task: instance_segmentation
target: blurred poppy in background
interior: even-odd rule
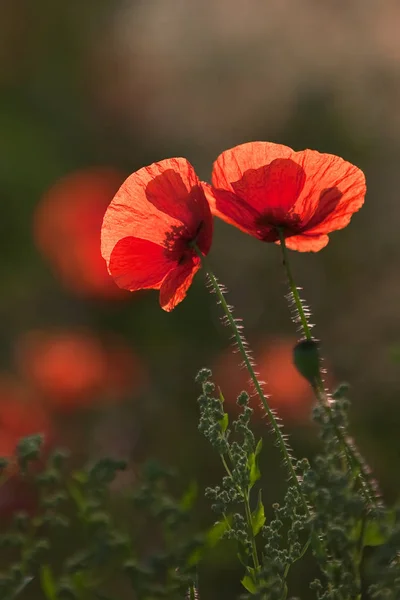
[[[45,446],[49,444],[52,436],[52,426],[50,417],[40,402],[34,397],[30,393],[19,381],[7,375],[0,375],[0,457],[13,457],[19,440],[23,437],[30,435],[39,433],[43,435]]]
[[[203,190],[191,164],[185,158],[171,158],[145,167],[134,173],[125,181],[106,211],[102,229],[102,253],[107,263],[109,271],[119,287],[132,291],[143,289],[160,289],[160,305],[165,311],[170,311],[183,300],[194,276],[201,266],[201,260],[193,246],[194,242],[203,256],[208,254],[212,243],[213,224],[211,212]]]
[[[37,399],[33,398],[19,381],[3,373],[0,377],[0,456],[9,460],[7,467],[2,471],[0,489],[0,516],[5,517],[11,517],[14,512],[18,510],[32,511],[36,505],[36,492],[33,486],[22,478],[18,470],[17,462],[15,457],[17,446],[21,438],[35,434],[41,434],[43,438],[43,451],[48,450],[54,438],[51,418]],[[37,466],[40,468],[40,462]]]
[[[81,407],[88,407],[106,400],[119,401],[139,391],[147,381],[146,369],[133,350],[118,338],[100,340],[88,331],[76,330],[51,330],[49,331],[32,331],[21,337],[16,346],[16,360],[20,371],[25,380],[43,399],[48,406],[64,411],[69,411]]]
[[[270,406],[276,409],[279,416],[295,422],[306,422],[310,419],[311,411],[314,401],[313,393],[310,385],[307,380],[300,375],[293,363],[293,349],[296,343],[296,339],[279,337],[263,340],[256,343],[254,353],[256,369],[260,376],[260,380],[265,382],[264,391],[269,397],[268,402]],[[237,368],[240,361],[239,356],[228,349],[219,356],[213,367],[213,380],[221,390],[227,403],[235,405],[238,394],[244,390],[252,392],[248,377],[247,370]],[[256,410],[256,414],[262,414],[258,398],[254,397],[250,405]]]
[[[56,275],[67,289],[79,295],[109,299],[125,296],[123,291],[119,290],[108,273],[106,265],[100,253],[100,233],[105,210],[123,181],[125,176],[113,168],[88,168],[89,169],[74,172],[62,178],[51,187],[38,204],[34,217],[34,234],[35,242],[45,258],[49,261]]]
[[[352,214],[360,209],[363,204],[366,190],[365,177],[360,169],[340,157],[311,150],[296,152],[287,146],[266,142],[251,142],[237,146],[222,153],[213,164],[212,185],[204,184],[213,214],[264,242],[278,242],[280,229],[286,240],[287,248],[300,251],[318,251],[328,243],[328,233],[345,227],[350,221]]]

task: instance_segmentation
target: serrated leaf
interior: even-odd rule
[[[251,518],[253,535],[256,536],[264,524],[266,520],[264,509],[261,497],[262,493],[259,489],[258,500],[256,508],[252,514]]]
[[[241,581],[241,583],[246,590],[250,593],[252,594],[256,594],[257,592],[257,588],[256,584],[254,580],[254,569],[249,568],[247,569],[248,573],[248,574],[245,575]]]
[[[40,574],[41,588],[44,593],[47,600],[57,600],[56,583],[53,574],[49,565],[45,564],[41,566]]]

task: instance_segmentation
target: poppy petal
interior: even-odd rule
[[[300,251],[317,251],[328,243],[327,234],[348,224],[353,213],[359,210],[363,204],[366,190],[365,178],[362,171],[340,157],[311,150],[296,152],[286,146],[265,142],[251,142],[231,149],[221,154],[214,164],[212,179],[214,189],[205,187],[206,192],[213,214],[258,238],[270,242],[276,241],[275,230],[280,226],[285,233],[288,247]],[[254,209],[261,217],[254,219],[250,213]]]
[[[196,257],[194,257],[184,264],[179,266],[171,271],[166,277],[162,283],[160,291],[160,304],[162,308],[168,312],[172,311],[176,306],[179,303],[185,298],[187,291],[191,284],[195,274],[200,269],[201,265],[200,260]]]
[[[256,222],[261,216],[254,208],[233,193],[222,189],[216,189],[204,182],[202,182],[206,197],[210,205],[212,213],[222,219],[229,224],[235,226],[244,232],[253,235],[257,237],[257,231]]]
[[[102,254],[108,264],[114,247],[120,239],[132,236],[150,241],[161,246],[165,243],[167,233],[184,225],[190,233],[196,230],[202,220],[211,220],[211,215],[198,179],[193,168],[185,158],[174,158],[164,160],[141,169],[127,178],[108,207],[104,218],[102,230]]]
[[[162,212],[174,218],[184,224],[190,233],[194,233],[201,221],[211,219],[210,209],[202,188],[193,167],[185,158],[177,158],[155,164],[163,165],[163,169],[157,177],[154,172],[151,180],[146,186],[146,196],[149,202]]]
[[[276,211],[284,213],[289,212],[303,189],[305,181],[305,174],[302,167],[289,158],[278,158],[273,160],[270,164],[254,169],[249,169],[245,171],[241,179],[232,183],[232,187],[237,195],[241,198],[246,199],[249,204],[261,213],[269,212],[273,213]]]
[[[222,153],[213,164],[212,183],[214,187],[224,189],[230,191],[234,191],[232,183],[240,180],[245,172],[250,169],[258,169],[270,164],[273,160],[278,159],[292,158],[294,151],[290,148],[286,146],[269,142],[249,142],[230,149]]]
[[[169,259],[165,255],[165,251],[163,247],[152,242],[130,236],[122,239],[116,244],[112,252],[109,263],[109,271],[112,276],[119,287],[132,291],[143,289],[159,289],[164,278],[177,264]]]
[[[304,187],[305,175],[303,168],[291,159],[295,152],[286,146],[265,142],[251,142],[228,150],[220,155],[214,163],[212,178],[212,184],[216,190],[212,197],[207,194],[213,213],[226,221],[236,225],[246,232],[261,238],[265,236],[265,232],[256,235],[260,228],[253,223],[267,212],[271,213],[276,221],[282,215],[290,211]],[[228,206],[227,196],[222,194],[221,189],[236,194],[236,203],[239,214],[231,214],[236,211]],[[243,211],[251,209],[255,211],[256,217],[252,218]],[[231,197],[229,205],[235,200]]]
[[[323,234],[314,236],[306,234],[301,235],[297,235],[286,237],[285,244],[289,249],[297,251],[308,252],[316,252],[320,250],[326,246],[329,241],[329,237]],[[280,243],[279,241],[275,242],[279,245]]]
[[[311,150],[307,150],[296,153],[294,160],[300,164],[306,173],[306,182],[302,192],[292,211],[300,215],[303,231],[312,236],[328,233],[347,226],[353,213],[359,210],[363,204],[366,191],[365,177],[362,171],[354,165],[335,155],[324,154]]]

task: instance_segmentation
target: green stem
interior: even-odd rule
[[[268,404],[260,383],[258,380],[243,342],[242,336],[237,326],[236,322],[221,290],[217,280],[213,273],[207,266],[203,256],[201,256],[203,264],[206,270],[214,290],[217,296],[227,320],[233,332],[236,343],[252,382],[266,413],[270,421],[278,443],[288,469],[290,478],[296,486],[303,504],[307,516],[310,516],[309,508],[300,486],[290,454],[280,427],[274,414]]]
[[[300,483],[296,474],[292,459],[276,417],[269,406],[259,381],[256,375],[247,351],[246,350],[241,334],[223,293],[214,274],[208,266],[204,257],[195,245],[194,247],[199,256],[211,282],[213,289],[217,296],[226,318],[233,332],[236,343],[252,382],[264,409],[270,421],[280,449],[289,472],[289,476],[297,489],[307,517],[311,516],[309,507],[300,485]]]
[[[248,490],[243,490],[243,497],[245,510],[246,518],[248,525],[248,530],[251,541],[252,547],[252,555],[254,567],[256,572],[258,573],[260,566],[257,549],[255,538],[253,533],[252,518],[249,499],[249,495]]]
[[[312,516],[311,511],[296,474],[291,456],[280,427],[274,414],[269,406],[259,381],[256,375],[247,352],[240,332],[222,291],[215,276],[209,267],[205,258],[194,242],[192,246],[201,260],[203,266],[210,280],[212,287],[215,292],[220,303],[228,323],[232,330],[238,347],[251,380],[258,395],[264,409],[269,418],[279,447],[281,451],[288,470],[290,480],[292,481],[296,488],[306,517],[310,520]],[[310,540],[315,554],[322,564],[326,564],[328,559],[326,549],[317,534],[312,530],[310,534]]]
[[[289,286],[292,295],[294,300],[304,335],[307,340],[312,340],[311,329],[308,322],[300,296],[291,271],[285,239],[285,238],[281,230],[279,228],[279,236],[283,259],[283,263],[285,268]]]
[[[249,538],[251,539],[252,551],[252,555],[254,567],[257,572],[259,570],[260,566],[255,538],[253,533],[252,518],[249,497],[249,489],[242,489],[238,484],[237,486],[238,490],[243,499],[244,503],[246,518],[248,529]],[[225,469],[227,473],[232,480],[233,481],[232,473],[229,467],[223,454],[220,454],[221,459]],[[233,462],[230,451],[228,455],[231,462]]]
[[[249,490],[243,489],[237,484],[238,493],[242,496],[244,502],[246,518],[248,529],[249,536],[251,540],[252,550],[252,555],[254,567],[256,571],[260,568],[260,566],[257,549],[255,538],[253,532],[251,511],[249,499]],[[233,480],[232,472],[229,467],[224,455],[220,453],[221,460],[226,471],[229,477]],[[230,451],[228,455],[231,462],[233,462]]]
[[[324,409],[334,429],[337,438],[346,457],[349,467],[353,472],[357,473],[360,480],[361,486],[370,505],[377,509],[378,503],[375,491],[368,476],[356,449],[343,431],[335,422],[325,389],[321,373],[319,372],[315,382],[312,386],[318,402]],[[298,315],[303,331],[304,335],[307,340],[312,340],[311,329],[290,268],[288,253],[283,232],[279,229],[279,236],[284,266],[286,271],[289,287],[295,303]]]

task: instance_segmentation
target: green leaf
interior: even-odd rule
[[[41,588],[44,593],[47,600],[57,600],[56,583],[53,574],[49,565],[45,564],[41,566],[40,574]]]
[[[238,551],[237,556],[240,562],[246,569],[248,568],[249,558],[250,554],[248,548],[244,545],[240,543],[238,545]]]
[[[248,574],[245,575],[241,581],[242,584],[245,589],[252,594],[256,594],[257,592],[257,587],[255,581],[254,573],[255,573],[254,569],[253,569],[249,567],[247,570]]]
[[[84,484],[87,483],[88,479],[88,474],[85,472],[81,470],[79,471],[74,471],[72,474],[72,479],[80,484]]]
[[[196,481],[192,481],[180,500],[180,506],[183,510],[188,511],[193,505],[197,497],[198,487]]]
[[[210,548],[215,546],[220,540],[228,529],[230,529],[230,524],[231,520],[228,516],[224,521],[218,521],[207,531],[206,536],[206,545]]]
[[[369,519],[363,526],[363,521],[360,519],[355,526],[351,534],[351,539],[356,540],[360,538],[361,534],[363,535],[363,547],[368,546],[372,547],[384,544],[388,539],[396,520],[395,511],[393,510],[388,510],[381,518],[375,519]]]
[[[364,546],[376,546],[384,544],[388,539],[395,524],[396,519],[394,511],[387,511],[383,519],[376,519],[368,521],[364,530],[363,543]]]
[[[219,424],[221,428],[221,432],[224,433],[225,433],[229,423],[229,418],[227,413],[224,413],[223,419],[219,420]]]
[[[68,493],[75,503],[80,512],[84,513],[86,509],[87,503],[85,498],[82,492],[78,486],[72,483],[68,483],[67,486]]]
[[[230,528],[231,521],[231,517],[227,517],[224,521],[218,521],[207,531],[203,545],[195,549],[193,553],[189,557],[187,562],[188,566],[193,566],[197,564],[202,558],[207,550],[216,546],[223,536],[226,531]]]
[[[250,489],[252,488],[258,479],[260,479],[261,475],[260,468],[259,470],[256,453],[255,452],[248,455],[248,467],[250,474]]]
[[[262,438],[260,438],[257,444],[255,451],[255,456],[257,457],[260,453],[262,449],[263,443],[263,442]]]
[[[259,490],[257,506],[253,513],[251,518],[253,535],[256,536],[264,524],[266,520],[264,509],[261,496],[262,494],[261,490]]]

